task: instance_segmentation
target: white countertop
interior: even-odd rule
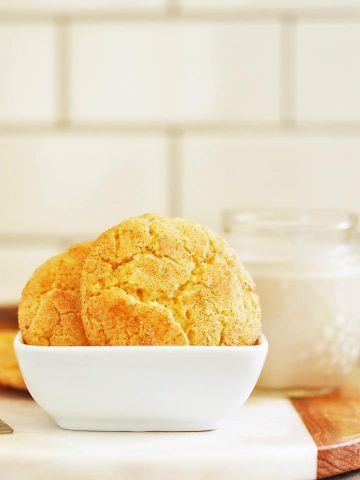
[[[231,414],[219,429],[211,432],[177,433],[76,432],[61,430],[47,414],[42,411],[28,395],[0,389],[0,417],[14,429],[14,433],[0,435],[0,477],[9,480],[66,480],[119,479],[123,480],[154,479],[159,480],[202,479],[211,480],[270,479],[303,480],[315,478],[317,450],[315,443],[289,400],[279,397],[266,397],[259,394],[253,395],[245,405]]]

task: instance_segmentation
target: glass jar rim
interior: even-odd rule
[[[223,211],[222,218],[224,233],[233,233],[239,231],[246,231],[256,229],[257,233],[275,233],[278,235],[292,233],[296,234],[315,233],[329,233],[338,234],[349,239],[357,236],[358,226],[358,214],[344,210],[320,209],[265,209],[256,208],[252,209],[231,209]]]

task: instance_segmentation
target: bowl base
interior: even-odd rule
[[[213,423],[189,421],[144,421],[140,421],[113,420],[109,419],[96,421],[92,420],[72,419],[56,419],[57,425],[63,429],[69,430],[92,431],[112,431],[135,432],[170,432],[181,431],[185,432],[200,431],[210,431],[216,429],[217,425]]]

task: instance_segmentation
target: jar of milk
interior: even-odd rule
[[[360,356],[360,252],[357,234],[357,216],[346,212],[302,210],[282,211],[253,210],[224,211],[223,224],[228,241],[235,249],[250,271],[255,280],[262,307],[263,330],[269,342],[269,355],[258,386],[265,389],[286,391],[290,395],[312,395],[326,392],[340,386]]]

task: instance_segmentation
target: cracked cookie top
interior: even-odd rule
[[[147,214],[127,220],[103,233],[94,243],[84,263],[81,280],[82,318],[86,334],[91,345],[250,345],[256,343],[261,331],[259,303],[251,277],[224,240],[199,224],[178,218],[170,218],[153,214]]]
[[[85,242],[74,246],[64,253],[51,258],[42,265],[35,271],[23,290],[18,312],[19,326],[25,343],[35,345],[88,345],[81,318],[80,279],[81,272],[84,261],[90,249],[91,243]]]

